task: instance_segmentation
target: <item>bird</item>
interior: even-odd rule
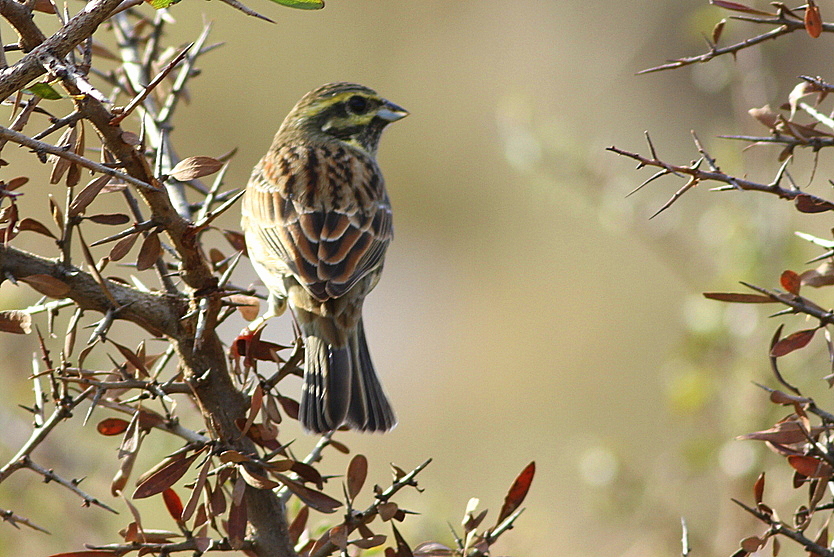
[[[288,305],[301,332],[305,351],[299,420],[306,431],[321,434],[344,428],[368,432],[385,432],[397,425],[396,417],[374,369],[364,331],[362,312],[363,300],[379,281],[387,248],[393,238],[392,209],[376,155],[384,127],[409,115],[405,109],[379,96],[375,91],[358,83],[328,83],[305,94],[284,119],[270,147],[253,170],[243,195],[241,221],[249,258],[269,293],[269,307],[258,323],[283,312]]]

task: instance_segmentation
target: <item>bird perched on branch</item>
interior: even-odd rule
[[[374,370],[365,337],[361,313],[363,300],[379,281],[386,249],[392,238],[392,212],[376,156],[382,131],[387,125],[406,116],[408,112],[365,86],[349,83],[331,83],[309,92],[295,105],[279,129],[269,150],[254,169],[243,198],[242,221],[249,257],[270,294],[269,309],[259,322],[282,312],[287,301],[304,336],[305,364],[299,419],[307,430],[321,434],[343,426],[362,431],[388,431],[396,425],[396,418]]]

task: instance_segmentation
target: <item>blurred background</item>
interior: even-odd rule
[[[454,543],[446,522],[458,526],[469,497],[478,497],[494,521],[512,479],[533,459],[538,467],[525,514],[495,548],[498,555],[671,555],[680,553],[680,519],[687,519],[691,543],[700,555],[731,554],[751,527],[729,497],[750,500],[753,478],[778,460],[750,442],[734,441],[736,435],[768,427],[769,409],[753,381],[772,384],[766,354],[772,327],[759,309],[704,301],[701,291],[739,289],[738,279],[776,287],[780,270],[798,267],[817,252],[793,239],[792,209],[774,198],[736,193],[709,193],[703,184],[654,220],[648,219],[683,183],[666,177],[627,199],[626,194],[652,174],[604,150],[612,145],[646,154],[645,129],[666,161],[684,164],[698,157],[689,132],[693,129],[725,170],[769,182],[779,165],[768,148],[741,153],[740,144],[716,138],[720,134],[767,132],[746,114],[747,108],[784,103],[799,74],[825,75],[825,37],[814,42],[804,33],[703,66],[637,77],[636,72],[675,57],[702,53],[714,24],[728,14],[702,0],[601,2],[330,0],[321,12],[301,12],[254,0],[248,5],[277,21],[274,25],[248,18],[218,2],[185,1],[169,10],[177,21],[175,42],[188,43],[198,35],[204,18],[214,21],[210,40],[226,44],[201,59],[202,75],[191,83],[191,104],[181,108],[173,137],[180,156],[218,156],[236,147],[227,187],[242,187],[287,111],[305,92],[325,82],[346,80],[366,84],[412,113],[385,133],[379,156],[395,210],[396,239],[389,250],[383,279],[365,304],[365,324],[373,357],[401,423],[386,436],[342,435],[354,451],[369,455],[373,482],[389,483],[389,462],[408,470],[431,456],[434,460],[403,504],[423,516],[405,521],[403,532],[414,545],[428,538]],[[35,518],[56,534],[38,537],[0,524],[0,555],[35,555],[79,549],[84,541],[114,542],[113,527],[129,520],[79,506],[78,500],[22,471],[0,487],[0,506]],[[108,499],[118,440],[101,438],[75,420],[41,450],[67,477],[88,476],[86,488]],[[36,339],[0,337],[10,356],[0,373],[8,397],[0,409],[0,461],[7,461],[29,434],[29,417],[15,405],[31,403],[30,362]],[[0,291],[3,308],[34,302],[32,291],[4,284]],[[156,434],[158,455],[146,454],[137,466],[142,471],[178,445]],[[288,317],[269,325],[264,337],[281,343],[291,340]],[[724,42],[749,36],[762,29],[731,21]],[[810,179],[810,156],[803,154],[793,176],[803,185]],[[88,443],[107,457],[90,464],[74,443]],[[330,455],[324,471],[342,473],[350,457]],[[256,284],[254,271],[242,264],[234,279],[239,285]],[[820,374],[795,378],[806,389],[821,388]],[[223,332],[230,341],[245,322],[236,315]],[[804,221],[803,230],[826,235],[825,221]],[[301,435],[296,446],[299,454],[314,441]],[[806,362],[798,356],[786,368],[799,371]],[[828,170],[823,161],[815,176],[823,184]],[[47,508],[27,501],[31,495],[50,502]],[[236,213],[220,225],[237,229]],[[219,235],[208,241],[229,252]]]

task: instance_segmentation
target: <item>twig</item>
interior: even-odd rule
[[[26,466],[25,460],[30,456],[33,451],[61,421],[71,416],[72,410],[92,393],[94,389],[90,387],[74,398],[67,399],[60,402],[48,419],[44,422],[43,426],[34,430],[32,434],[19,450],[18,452],[7,464],[0,468],[0,483],[10,476],[13,472]]]
[[[73,152],[44,142],[32,139],[25,135],[8,128],[0,126],[0,139],[4,139],[30,148],[38,152],[48,153],[71,161],[85,168],[108,175],[122,180],[138,187],[153,190],[157,189],[151,185],[134,177],[76,154]]]
[[[114,514],[119,514],[116,510],[78,488],[78,481],[74,480],[70,481],[64,479],[56,474],[51,469],[47,469],[38,465],[27,455],[23,459],[23,467],[27,468],[43,476],[46,482],[53,481],[68,489],[83,499],[85,506],[94,505],[98,506]]]

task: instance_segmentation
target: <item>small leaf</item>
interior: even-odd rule
[[[764,543],[762,539],[756,536],[751,536],[741,540],[740,545],[743,550],[749,553],[753,553],[757,551]]]
[[[795,332],[780,340],[772,347],[770,355],[774,357],[781,357],[805,346],[811,341],[818,328],[814,328]]]
[[[290,540],[293,546],[297,544],[299,539],[305,528],[309,515],[309,507],[305,506],[302,506],[298,513],[289,526],[288,533]]]
[[[66,171],[72,163],[67,158],[52,154],[48,159],[53,165],[50,177],[50,184],[58,184]],[[74,126],[70,126],[65,131],[60,138],[57,144],[59,147],[68,151],[74,146],[77,138],[77,128]]]
[[[242,478],[238,478],[234,487],[231,507],[228,515],[227,528],[230,544],[235,549],[239,549],[242,547],[246,532],[247,516],[245,500],[243,500],[245,492],[245,483]]]
[[[325,4],[323,0],[271,0],[274,2],[281,5],[298,9],[308,10],[323,9]]]
[[[247,484],[257,489],[270,490],[280,486],[281,484],[272,480],[261,474],[249,469],[244,465],[239,465],[237,468],[241,476]]]
[[[397,529],[392,522],[392,527],[397,546],[396,553],[396,557],[413,557],[413,553],[405,540]]]
[[[18,229],[22,231],[26,230],[35,232],[42,235],[57,239],[53,233],[42,223],[30,217],[24,217],[18,224]]]
[[[52,298],[61,298],[69,292],[71,287],[61,280],[49,275],[41,274],[35,274],[18,279],[28,284],[37,291],[42,294]]]
[[[303,502],[313,509],[326,514],[332,513],[342,506],[342,503],[322,492],[311,489],[282,474],[274,473],[273,475]]]
[[[122,239],[114,245],[110,252],[109,257],[111,261],[119,261],[130,251],[140,234],[137,232]]]
[[[740,3],[722,0],[710,0],[710,4],[729,10],[758,15],[769,16],[776,15],[771,13],[752,8]]]
[[[787,270],[780,275],[780,282],[783,288],[788,292],[795,295],[799,295],[801,284],[801,278],[795,271]]]
[[[244,253],[244,255],[248,255],[246,248],[245,239],[244,235],[237,231],[224,229],[222,232],[224,236],[229,243],[236,251],[240,251]]]
[[[169,513],[176,522],[181,522],[183,513],[183,506],[180,498],[176,492],[171,488],[167,488],[162,493],[165,505]]]
[[[827,479],[831,477],[832,473],[832,467],[821,460],[814,457],[803,455],[792,455],[787,457],[788,463],[798,472],[804,476],[812,478],[822,478]]]
[[[151,268],[160,257],[162,250],[158,232],[152,232],[144,239],[137,258],[137,270],[142,271]]]
[[[121,213],[113,213],[109,214],[99,214],[86,217],[86,219],[94,222],[98,224],[109,225],[120,225],[128,223],[131,220],[129,216]]]
[[[712,33],[712,43],[716,45],[719,41],[723,32],[726,23],[726,19],[721,19],[714,27]]]
[[[179,2],[181,0],[144,0],[149,3],[156,9],[162,9],[167,8]]]
[[[360,453],[354,456],[349,464],[346,477],[347,490],[350,500],[353,501],[361,490],[366,480],[368,468],[368,462],[366,457]]]
[[[754,485],[754,498],[757,505],[762,502],[765,483],[765,474],[766,473],[762,472],[757,479]]]
[[[9,310],[5,311],[0,311],[0,332],[5,332],[19,334],[29,334],[31,331],[31,315],[22,311],[14,310]]]
[[[347,528],[344,524],[340,524],[330,529],[329,534],[330,541],[337,547],[342,551],[346,550],[348,541],[347,539],[348,533]]]
[[[172,169],[169,175],[173,178],[180,181],[188,181],[215,173],[222,168],[223,163],[214,158],[202,156],[193,156],[182,160]]]
[[[53,3],[48,0],[35,0],[34,5],[32,9],[43,13],[52,14],[56,13]]]
[[[819,7],[815,4],[814,0],[808,0],[805,11],[804,18],[804,22],[805,28],[809,36],[813,38],[818,38],[821,34],[823,30],[823,25]]]
[[[775,390],[770,393],[770,401],[776,404],[788,405],[805,404],[811,402],[811,399],[799,396],[791,395],[780,390]]]
[[[95,198],[105,185],[109,182],[110,178],[108,175],[102,175],[91,182],[80,191],[72,201],[68,210],[68,216],[71,218],[77,216],[83,212],[86,208]]]
[[[200,455],[199,451],[186,458],[176,458],[163,460],[162,462],[145,474],[138,480],[136,489],[133,494],[132,499],[138,499],[145,498],[160,493],[170,487],[184,475],[190,467],[194,460]]]
[[[119,435],[127,430],[129,424],[126,420],[119,418],[106,418],[97,424],[96,429],[101,435],[108,436]]]
[[[369,549],[380,546],[387,540],[387,536],[382,534],[378,534],[372,536],[349,541],[350,544],[363,549]]]
[[[807,194],[798,194],[793,201],[798,211],[810,214],[834,210],[834,204],[826,200]]]
[[[758,294],[738,293],[727,293],[707,292],[702,294],[705,298],[719,301],[735,303],[773,303],[776,301],[768,296]]]
[[[535,460],[525,467],[523,471],[518,476],[513,483],[505,498],[505,500],[496,522],[496,526],[508,517],[520,506],[527,494],[531,483],[535,474]]]
[[[56,91],[52,86],[46,83],[39,82],[32,85],[22,91],[27,94],[32,94],[47,100],[58,100],[64,98],[61,94]]]

